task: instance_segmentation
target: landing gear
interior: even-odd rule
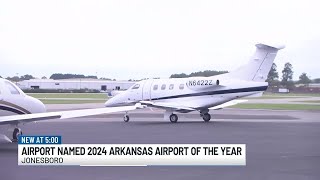
[[[175,114],[171,114],[169,117],[169,118],[172,123],[176,123],[178,120],[178,116]]]
[[[125,114],[127,115],[124,115],[124,119],[123,117],[124,122],[128,122],[130,120],[129,115]]]
[[[12,137],[13,139],[12,140],[13,142],[17,142],[18,141],[18,137],[23,134],[21,129],[16,127],[13,132]]]
[[[206,113],[202,115],[202,117],[205,122],[209,122],[211,118],[211,115],[208,113]]]
[[[200,116],[202,117],[205,122],[209,122],[211,118],[211,115],[209,113],[209,109],[202,109],[200,112]]]

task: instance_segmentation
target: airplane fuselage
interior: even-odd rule
[[[173,104],[177,106],[191,107],[198,110],[209,108],[226,102],[235,99],[256,94],[265,91],[268,85],[266,82],[259,82],[230,79],[225,75],[216,75],[218,76],[206,77],[174,78],[172,79],[149,79],[138,82],[126,91],[115,96],[106,103],[106,106],[118,106],[131,103],[133,104],[142,101],[152,101],[152,102]]]

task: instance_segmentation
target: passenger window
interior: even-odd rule
[[[174,88],[174,84],[170,84],[169,89],[170,90],[172,90]]]
[[[134,85],[132,89],[138,89],[140,86],[140,84],[135,84],[137,85]]]
[[[5,83],[7,87],[11,93],[12,94],[20,94],[19,90],[12,84],[11,83],[6,81]]]
[[[153,88],[153,90],[157,90],[158,89],[158,85],[154,85]]]
[[[179,87],[179,89],[182,89],[180,90],[184,89],[184,84],[180,84]]]
[[[161,90],[165,90],[166,88],[166,84],[164,84],[161,86]]]

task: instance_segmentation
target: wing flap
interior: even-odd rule
[[[211,110],[216,110],[221,109],[226,107],[235,105],[241,103],[248,101],[249,100],[232,100],[230,101],[229,101],[225,103],[219,105],[209,108]]]
[[[139,102],[143,105],[146,105],[152,107],[160,108],[164,109],[168,109],[178,111],[182,111],[180,110],[187,111],[192,111],[196,110],[196,109],[184,106],[178,105],[179,104],[165,103],[157,103],[150,101],[141,101]]]

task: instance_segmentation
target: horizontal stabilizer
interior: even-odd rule
[[[264,49],[273,48],[278,50],[286,48],[285,47],[285,45],[270,45],[259,43],[255,45],[257,46],[256,47],[260,49]]]

